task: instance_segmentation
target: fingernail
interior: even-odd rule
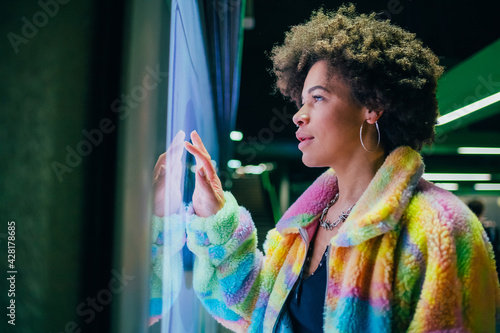
[[[166,172],[166,168],[163,164],[160,169],[160,176],[164,176]]]
[[[201,168],[200,168],[199,172],[200,176],[204,178],[205,176],[205,172],[203,167]]]

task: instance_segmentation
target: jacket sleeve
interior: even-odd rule
[[[259,274],[263,263],[263,255],[256,247],[257,243],[256,232],[253,222],[249,213],[245,208],[239,207],[234,197],[229,192],[225,192],[225,205],[218,213],[207,218],[202,218],[192,214],[187,225],[187,240],[189,249],[196,255],[193,281],[194,289],[204,306],[219,323],[234,331],[244,331],[248,328],[257,299],[260,282]]]
[[[446,209],[436,210],[434,214],[426,215],[425,222],[418,225],[409,226],[408,234],[401,259],[404,264],[397,274],[397,282],[395,293],[402,307],[399,307],[400,315],[407,314],[409,319],[408,332],[495,332],[496,319],[500,306],[500,296],[499,281],[496,271],[492,247],[481,224],[473,214],[465,209],[450,208]]]

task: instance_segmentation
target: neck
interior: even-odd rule
[[[336,173],[339,191],[339,196],[337,205],[341,207],[349,207],[357,202],[368,186],[385,159],[384,151],[380,148],[374,152],[367,152],[363,150],[359,150],[331,166]]]

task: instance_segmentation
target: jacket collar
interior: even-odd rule
[[[354,207],[349,216],[340,228],[338,234],[330,241],[333,245],[343,247],[357,245],[367,240],[380,235],[395,228],[409,201],[417,184],[423,173],[424,167],[420,154],[409,147],[403,146],[395,149],[388,155],[367,188]],[[333,169],[328,169],[319,177],[313,183],[284,214],[277,225],[277,230],[283,235],[299,232],[299,228],[305,228],[310,234],[314,233],[316,222],[314,217],[319,214],[338,191],[337,180]]]

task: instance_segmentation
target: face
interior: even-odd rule
[[[296,134],[300,142],[299,147],[303,154],[302,160],[307,167],[332,167],[336,161],[352,155],[353,152],[361,147],[359,139],[359,130],[367,110],[353,100],[349,86],[343,82],[335,72],[328,76],[328,65],[326,61],[319,61],[312,66],[305,80],[302,92],[302,106],[293,118],[294,123],[299,127]]]

